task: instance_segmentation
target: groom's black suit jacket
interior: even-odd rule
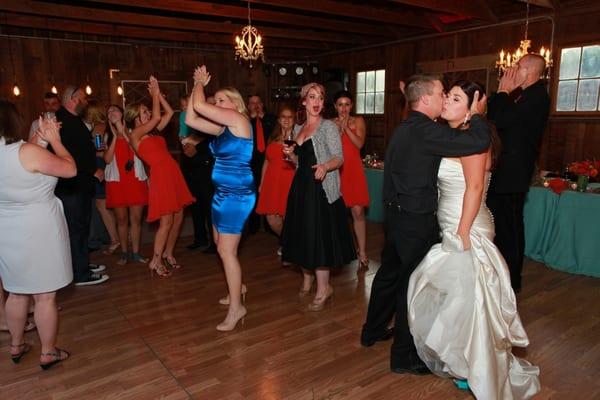
[[[432,213],[437,210],[438,193],[437,188],[437,176],[441,158],[445,156],[456,157],[483,152],[490,146],[490,129],[488,123],[483,119],[476,115],[472,117],[469,129],[460,131],[434,121],[422,113],[412,110],[407,119],[402,122],[395,130],[387,149],[385,158],[383,198],[385,203],[393,203],[406,211],[419,214]]]

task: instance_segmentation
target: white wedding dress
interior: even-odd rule
[[[465,183],[462,166],[458,160],[442,159],[438,175],[439,201],[437,216],[443,236],[442,243],[434,245],[411,276],[408,291],[408,316],[410,329],[419,355],[431,371],[440,376],[467,380],[470,388],[477,399],[493,400],[508,399],[529,399],[540,390],[539,368],[512,355],[511,346],[526,347],[529,342],[517,311],[515,295],[511,287],[509,271],[505,261],[493,242],[495,233],[493,219],[485,204],[485,195],[470,232],[471,250],[463,251],[461,238],[455,234],[461,216]],[[486,173],[486,190],[489,183],[490,174]]]

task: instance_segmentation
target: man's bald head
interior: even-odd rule
[[[524,62],[526,67],[532,71],[530,72],[538,75],[538,77],[542,75],[546,67],[546,61],[541,55],[537,54],[527,54],[522,58],[522,62]]]

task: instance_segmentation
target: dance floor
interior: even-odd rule
[[[227,308],[216,301],[226,293],[223,275],[216,256],[185,250],[190,238],[182,238],[176,254],[183,267],[166,280],[150,276],[146,266],[138,264],[116,266],[117,257],[93,254],[92,261],[106,263],[111,280],[102,285],[64,290],[59,294],[60,320],[59,346],[71,351],[71,358],[48,371],[41,371],[38,365],[39,343],[36,333],[27,333],[27,340],[34,343],[33,351],[15,366],[5,353],[0,359],[0,399],[141,399],[470,399],[471,395],[455,388],[451,381],[432,376],[397,375],[389,372],[388,359],[390,342],[379,343],[368,349],[359,345],[360,332],[383,238],[380,224],[368,224],[368,252],[372,260],[369,271],[358,275],[355,263],[333,275],[334,298],[323,311],[316,313],[306,311],[309,299],[299,299],[300,273],[296,267],[282,267],[276,254],[277,238],[263,232],[246,238],[239,252],[248,289],[246,322],[231,333],[220,333],[214,328],[225,316]],[[531,342],[529,348],[514,351],[541,367],[542,392],[535,399],[600,399],[600,280],[551,270],[536,262],[526,263],[523,292],[518,295],[519,310]],[[0,332],[0,348],[8,349],[9,335]],[[152,253],[147,245],[144,254]]]

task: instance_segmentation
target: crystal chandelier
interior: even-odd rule
[[[547,79],[550,77],[550,72],[553,62],[549,48],[547,49],[542,46],[539,53],[530,53],[529,50],[532,41],[527,38],[528,34],[529,14],[529,0],[526,3],[526,22],[524,39],[520,41],[520,46],[514,53],[507,52],[505,53],[503,48],[499,54],[499,58],[496,62],[496,67],[498,70],[498,77],[500,78],[508,67],[515,66],[522,57],[528,54],[537,54],[543,57],[546,62],[546,68],[541,77]]]
[[[248,0],[248,25],[243,28],[240,36],[236,35],[235,42],[236,42],[235,49],[235,58],[241,62],[243,60],[250,62],[249,66],[252,68],[252,62],[260,58],[264,63],[264,50],[262,42],[262,38],[258,31],[251,23],[250,0]]]

